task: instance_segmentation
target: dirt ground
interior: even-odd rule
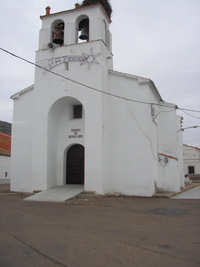
[[[25,195],[17,193],[10,193],[6,185],[0,185],[0,266],[31,267],[39,266],[98,267],[138,266],[143,267],[147,266],[194,267],[200,266],[200,200],[182,200],[155,198],[111,197],[103,197],[88,199],[78,199],[70,200],[64,203],[48,203],[24,201]]]

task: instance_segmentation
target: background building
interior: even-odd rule
[[[0,121],[0,184],[9,184],[10,182],[10,163],[11,145],[11,124],[6,122]]]
[[[190,178],[194,179],[195,177],[199,179],[200,177],[200,148],[196,147],[189,146],[184,144],[183,146],[183,150],[184,168],[184,174],[189,176]]]

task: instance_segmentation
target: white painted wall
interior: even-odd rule
[[[33,130],[33,141],[32,170],[34,170],[34,181],[33,190],[37,190],[42,187],[43,188],[63,183],[63,176],[60,172],[61,168],[55,174],[57,168],[52,167],[53,156],[48,155],[54,152],[58,154],[60,163],[63,158],[63,153],[72,140],[66,139],[70,131],[75,125],[82,130],[85,134],[81,144],[85,144],[85,155],[86,159],[85,164],[85,174],[87,178],[85,185],[86,190],[102,192],[101,178],[102,166],[102,94],[75,83],[61,79],[49,73],[44,73],[40,69],[36,69],[36,81],[34,91],[34,108],[36,111],[34,114],[34,125],[38,125]],[[70,62],[68,72],[62,64],[56,67],[56,70],[62,75],[86,85],[102,90],[105,83],[103,76],[107,69],[107,64],[106,54],[110,54],[105,46],[101,41],[84,44],[78,44],[73,46],[73,54],[81,55],[85,50],[89,53],[92,46],[94,53],[102,52],[98,58],[99,64],[94,64],[88,70],[88,64],[80,65],[80,62]],[[86,119],[84,124],[84,118],[78,123],[71,120],[68,116],[68,105],[73,104],[73,101],[68,103],[67,96],[69,100],[70,97],[83,104]],[[37,53],[37,62],[42,58],[55,57],[62,55],[67,55],[71,54],[71,47],[56,48],[53,52],[48,50]],[[61,104],[54,108],[53,113],[51,109],[58,100]],[[59,141],[52,143],[51,141],[54,134]],[[36,155],[39,148],[42,161]],[[51,166],[45,171],[44,165]],[[56,133],[56,129],[60,129],[60,133]],[[47,122],[49,117],[49,127]],[[48,127],[53,130],[48,131]],[[43,183],[47,180],[47,184]]]
[[[6,156],[0,155],[0,184],[10,184],[10,156]]]
[[[182,117],[178,116],[177,117],[177,130],[178,146],[178,161],[179,165],[178,163],[179,175],[180,183],[180,187],[184,188],[185,186],[184,168],[183,159],[183,140],[182,131],[178,131],[182,128]]]
[[[158,147],[159,152],[172,156],[176,158],[178,157],[177,144],[177,120],[175,108],[175,105],[170,103],[163,102],[163,105],[166,105],[172,108],[170,108],[163,106],[162,108],[161,105],[158,109],[157,117],[156,119],[158,122],[159,142],[159,149]]]
[[[180,190],[180,181],[179,176],[178,161],[179,160],[175,159],[161,155],[159,155],[159,179],[156,184],[158,193],[159,192],[179,192]]]
[[[32,127],[33,123],[32,119],[34,110],[33,109],[33,95],[34,91],[32,86],[24,92],[17,94],[12,97],[14,101],[14,108],[12,128],[11,155],[11,191],[27,192],[31,192],[31,163],[32,141]]]
[[[157,139],[151,134],[154,133],[155,127],[151,119],[151,113],[150,106],[127,101],[126,100],[105,96],[104,99],[107,102],[105,112],[105,122],[104,129],[106,141],[105,144],[105,156],[107,163],[107,181],[105,189],[108,193],[120,193],[128,195],[142,195],[149,196],[154,193],[154,179],[156,174],[157,164]],[[122,74],[111,71],[109,73],[109,92],[127,98],[140,100],[149,102],[151,94],[150,86],[146,83],[144,83],[136,77],[130,75],[126,77]]]

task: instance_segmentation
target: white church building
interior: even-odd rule
[[[39,40],[39,48],[36,53],[35,84],[17,93],[11,97],[14,101],[14,109],[12,129],[11,166],[11,190],[22,192],[42,191],[55,186],[63,186],[67,184],[84,184],[84,191],[92,191],[102,195],[115,193],[127,195],[144,196],[151,196],[158,191],[165,191],[178,192],[184,185],[182,144],[181,127],[181,118],[176,115],[177,106],[171,103],[164,102],[154,84],[151,80],[113,70],[112,38],[109,29],[110,19],[101,4],[86,6],[51,14],[48,6],[46,15],[41,16],[42,24]]]

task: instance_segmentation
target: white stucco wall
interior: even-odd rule
[[[104,161],[106,161],[107,169],[107,180],[105,183],[104,181],[105,189],[108,193],[119,193],[129,195],[142,195],[149,196],[154,193],[154,179],[157,174],[157,140],[156,136],[155,125],[152,121],[151,116],[151,110],[149,105],[145,105],[138,103],[130,102],[126,100],[104,96],[105,106],[105,123],[104,128],[105,140],[105,152]],[[150,102],[151,97],[153,97],[154,101],[157,101],[152,92],[148,81],[140,80],[136,77],[130,75],[128,76],[115,72],[109,71],[109,92],[122,97],[132,99],[138,99],[141,101],[145,101]]]
[[[10,156],[6,156],[0,155],[0,184],[10,184]]]
[[[160,192],[179,192],[180,190],[179,170],[178,167],[178,159],[171,158],[164,155],[159,155],[159,178],[157,182],[156,183],[157,191]]]
[[[179,116],[177,116],[177,130],[178,146],[178,165],[179,173],[180,187],[184,188],[185,186],[184,168],[183,153],[183,140],[182,131],[180,131],[180,130],[182,126],[182,120],[183,118]]]
[[[160,102],[161,106],[154,107],[154,113],[153,120],[157,126],[158,132],[158,150],[159,154],[158,165],[158,177],[155,181],[156,186],[156,190],[160,192],[176,192],[180,191],[180,187],[184,185],[184,181],[182,167],[182,158],[180,144],[181,146],[182,140],[180,133],[178,136],[177,132],[180,127],[180,121],[176,115],[176,107],[174,104],[165,102]]]
[[[33,94],[34,90],[32,85],[30,88],[28,88],[22,93],[17,94],[12,97],[14,101],[14,108],[12,128],[11,156],[11,191],[17,191],[22,192],[20,191],[31,192],[31,163],[32,141],[32,130],[33,120],[32,122],[33,114]]]
[[[159,106],[157,118],[158,123],[159,139],[159,152],[172,156],[176,158],[178,157],[177,144],[177,120],[175,106],[174,104],[163,102],[163,106],[164,105],[170,106],[168,107],[162,106],[164,107]]]

